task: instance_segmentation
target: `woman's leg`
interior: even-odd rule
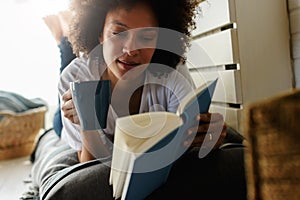
[[[40,139],[37,147],[34,153],[33,167],[32,168],[31,174],[33,181],[33,187],[38,188],[39,194],[37,194],[41,200],[48,199],[62,199],[66,200],[83,199],[91,200],[96,198],[106,200],[112,200],[112,189],[109,184],[110,162],[102,163],[100,161],[96,160],[84,163],[79,163],[77,153],[76,151],[72,149],[57,136],[53,129],[47,132]]]
[[[109,178],[110,170],[109,163],[101,163],[96,160],[84,163],[81,163],[75,167],[73,171],[72,171],[59,181],[51,188],[43,194],[41,199],[50,200],[62,199],[65,200],[83,200],[81,199],[90,200],[113,200],[112,192],[112,188],[109,184]],[[66,172],[58,172],[64,174]]]

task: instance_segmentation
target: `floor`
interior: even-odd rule
[[[29,176],[31,168],[31,163],[28,156],[25,157],[24,157],[8,160],[0,161],[0,199],[3,200],[18,200],[21,196],[29,187],[29,185],[24,182],[30,178]]]
[[[30,180],[30,171],[32,166],[30,161],[29,160],[29,156],[18,158],[8,160],[4,160],[0,161],[0,200],[18,200],[24,192],[26,192],[29,188],[30,184],[26,183],[26,181]],[[52,127],[52,121],[54,113],[56,109],[56,107],[49,107],[49,109],[45,117],[45,129]]]

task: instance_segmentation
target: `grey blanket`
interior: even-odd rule
[[[26,98],[19,94],[12,92],[0,90],[0,111],[7,110],[7,111],[11,111],[16,113],[23,112],[27,110],[44,106],[47,106],[47,102],[40,98],[38,98],[30,99]]]

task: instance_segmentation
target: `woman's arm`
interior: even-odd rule
[[[84,162],[92,160],[96,158],[98,159],[105,158],[111,156],[110,146],[109,142],[111,141],[105,136],[103,130],[83,130],[81,126],[82,149],[78,152],[78,158],[80,162]],[[63,116],[65,117],[73,123],[80,124],[79,118],[72,99],[71,91],[69,90],[63,94],[62,99],[63,103],[62,106],[62,110],[64,114]]]
[[[61,108],[63,112],[63,116],[73,123],[78,124],[79,124],[79,122],[77,114],[72,98],[71,92],[72,91],[68,90],[62,95],[62,103],[63,101]],[[82,142],[82,150],[78,151],[78,153],[77,153],[79,161],[82,162],[88,161],[94,159],[94,158],[90,152],[88,150],[84,142],[88,140],[83,136],[86,134],[82,134],[83,141]]]
[[[80,162],[86,162],[92,160],[96,159],[95,158],[87,149],[85,146],[86,145],[83,145],[82,150],[77,152],[78,158]]]

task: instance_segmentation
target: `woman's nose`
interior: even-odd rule
[[[137,44],[136,38],[134,36],[130,36],[132,37],[126,38],[128,39],[124,42],[122,52],[125,53],[130,56],[134,56],[138,54],[139,52],[139,48]]]

